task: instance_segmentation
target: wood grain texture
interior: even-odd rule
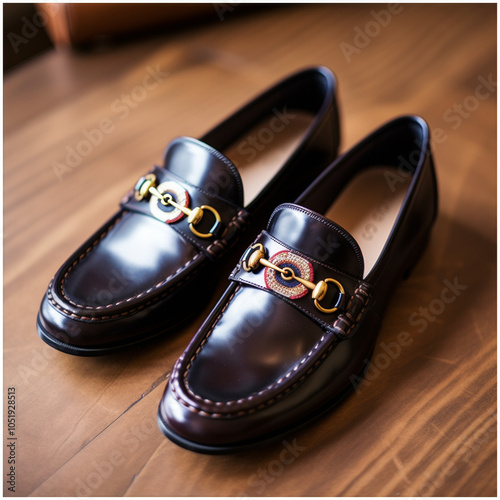
[[[496,5],[407,5],[347,60],[341,43],[355,44],[356,28],[374,30],[374,14],[388,5],[325,5],[272,8],[233,20],[227,11],[225,20],[204,27],[118,46],[102,53],[50,52],[5,76],[4,88],[4,388],[16,386],[18,454],[15,496],[220,496],[496,496]],[[202,456],[181,449],[164,438],[156,426],[156,409],[171,369],[215,300],[182,332],[138,349],[100,359],[73,358],[48,348],[36,335],[35,320],[40,300],[53,273],[72,251],[114,212],[121,197],[152,164],[160,161],[164,146],[176,135],[199,136],[264,88],[297,68],[320,63],[331,67],[339,78],[344,149],[382,123],[399,114],[416,113],[425,117],[436,134],[433,142],[440,193],[439,217],[428,247],[411,276],[398,288],[383,323],[371,370],[362,384],[341,406],[308,428],[280,443],[235,456]],[[109,119],[113,130],[76,165],[63,172],[54,168],[54,162],[65,163],[67,147],[75,148],[102,119]],[[150,70],[157,73],[157,85],[145,93],[137,89]],[[116,107],[123,94],[136,95],[130,106]],[[284,450],[296,445],[294,460]],[[286,453],[288,464],[279,462]]]

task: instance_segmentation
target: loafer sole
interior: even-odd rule
[[[41,324],[39,314],[37,317],[37,330],[40,338],[51,347],[64,353],[84,357],[91,357],[112,354],[119,352],[126,349],[166,335],[173,330],[181,327],[188,322],[186,320],[172,326],[167,330],[163,329],[151,335],[133,339],[126,343],[120,342],[99,346],[90,346],[86,347],[74,346],[61,341],[53,337]]]
[[[252,440],[223,446],[209,445],[201,444],[187,439],[174,432],[163,420],[159,413],[157,419],[158,425],[163,434],[170,440],[179,446],[187,450],[203,454],[219,455],[249,451],[270,444],[272,444],[288,436],[293,432],[298,432],[307,427],[313,422],[323,417],[352,393],[359,383],[353,383],[347,387],[334,399],[318,410],[318,411],[306,418],[296,425],[281,432],[263,439],[259,438]],[[362,379],[368,365],[366,365],[357,375],[356,379]],[[370,354],[369,359],[373,356]]]

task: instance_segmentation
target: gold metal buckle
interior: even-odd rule
[[[149,174],[143,177],[138,180],[134,189],[134,196],[137,201],[141,201],[147,196],[150,187],[156,187],[156,176],[153,174]]]
[[[196,207],[188,217],[189,227],[194,234],[200,238],[208,238],[212,236],[216,232],[218,228],[221,223],[221,218],[217,210],[210,206],[206,205],[201,205],[200,207]],[[214,216],[215,220],[213,225],[210,230],[206,233],[202,233],[196,230],[194,226],[199,223],[202,219],[204,215],[204,210],[210,211]]]
[[[221,217],[217,210],[210,206],[204,205],[191,209],[176,202],[171,193],[163,193],[158,190],[156,183],[156,176],[153,174],[149,174],[140,178],[135,187],[135,191],[134,196],[137,201],[142,201],[147,195],[152,195],[159,200],[162,205],[166,206],[170,205],[189,217],[188,218],[189,228],[194,234],[200,238],[209,238],[214,235],[221,223]],[[204,216],[204,211],[208,211],[212,213],[215,220],[210,230],[206,233],[202,233],[195,228],[202,220]],[[186,204],[189,203],[187,199]]]
[[[337,287],[340,294],[345,294],[345,290],[340,282],[332,278],[327,278],[324,280],[319,282],[316,286],[320,285],[320,283],[324,283],[324,294],[319,297],[314,298],[314,292],[313,290],[312,298],[314,299],[314,303],[317,309],[323,312],[328,314],[333,313],[338,310],[338,307],[334,307],[329,309],[322,307],[319,301],[323,299],[326,294],[328,286],[327,283],[333,283]]]
[[[266,252],[262,244],[258,243],[249,248],[253,250],[247,257],[248,250],[243,257],[242,266],[245,271],[249,272],[257,270],[260,265],[270,268],[281,274],[282,278],[287,281],[295,280],[302,284],[307,288],[312,291],[311,298],[313,299],[315,307],[322,312],[329,314],[337,311],[338,307],[328,308],[323,307],[320,303],[326,295],[328,290],[328,283],[334,284],[337,288],[340,294],[344,294],[345,290],[340,282],[332,278],[327,278],[316,283],[304,279],[296,275],[293,269],[289,267],[280,268],[265,258]]]

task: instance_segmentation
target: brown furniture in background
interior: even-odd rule
[[[216,22],[217,18],[213,13],[218,9],[222,18],[225,11],[231,12],[235,9],[229,5],[206,3],[191,3],[187,4],[177,3],[41,3],[36,5],[47,19],[47,30],[56,47],[70,44],[76,46],[101,42],[110,39],[117,39],[137,34],[156,33],[161,27],[172,30],[179,27],[193,25],[202,20]],[[249,6],[238,5],[238,13],[247,10]]]

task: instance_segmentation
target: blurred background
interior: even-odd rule
[[[230,4],[177,4],[119,3],[115,4],[95,3],[50,3],[44,4],[22,3],[3,3],[4,23],[4,72],[51,48],[68,46],[83,50],[93,50],[112,44],[167,31],[174,32],[180,29],[208,23],[223,20],[225,13],[232,12],[234,17],[261,8],[258,4],[239,5],[237,10]]]
[[[3,4],[4,40],[4,385],[16,387],[18,401],[17,434],[24,451],[18,455],[16,493],[4,489],[5,495],[40,496],[268,496],[496,496],[496,340],[497,4],[258,4],[236,3],[180,4],[59,4]],[[343,152],[382,123],[400,114],[416,113],[430,123],[440,196],[439,215],[428,248],[409,279],[400,286],[385,317],[375,357],[402,332],[409,332],[413,341],[338,408],[316,424],[292,437],[303,450],[293,463],[280,464],[281,442],[238,457],[197,456],[168,442],[156,427],[156,411],[169,371],[216,300],[182,332],[148,346],[101,359],[78,359],[52,350],[36,336],[35,321],[40,301],[56,269],[84,240],[116,211],[121,197],[133,187],[137,178],[161,160],[167,142],[180,135],[199,137],[247,101],[294,70],[319,63],[330,67],[338,78]],[[430,306],[435,311],[421,332],[409,320]],[[445,283],[460,284],[455,301],[444,304],[440,299]]]

